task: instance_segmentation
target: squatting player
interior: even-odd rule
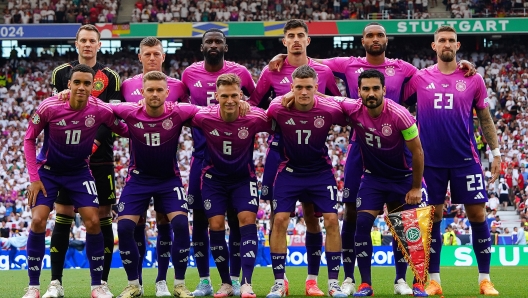
[[[464,204],[472,230],[472,242],[478,265],[480,293],[486,295],[499,295],[490,280],[491,237],[486,218],[485,203],[488,201],[483,174],[473,131],[473,109],[475,109],[484,135],[494,155],[491,183],[499,176],[501,160],[495,127],[488,108],[486,87],[483,78],[479,75],[465,77],[463,72],[457,68],[456,53],[460,46],[455,29],[448,26],[441,26],[434,34],[432,49],[437,53],[438,63],[415,74],[405,88],[404,97],[417,96],[417,112],[421,138],[425,155],[425,164],[424,175],[429,191],[429,203],[436,206],[433,228],[429,271],[431,280],[426,290],[429,295],[442,295],[440,276],[440,259],[442,244],[442,237],[440,229],[444,199],[449,182],[452,204]]]
[[[167,88],[167,77],[161,72],[155,70],[143,75],[143,87],[141,91],[145,101],[145,105],[129,104],[113,105],[112,108],[117,116],[123,119],[129,128],[130,136],[130,163],[127,180],[118,205],[118,224],[119,248],[122,260],[128,279],[128,284],[119,297],[124,298],[138,297],[142,296],[138,270],[139,252],[134,236],[134,230],[139,219],[146,209],[152,196],[157,209],[166,214],[175,235],[171,250],[171,254],[175,272],[174,287],[174,296],[179,297],[193,297],[191,292],[186,289],[184,281],[190,248],[190,239],[187,214],[188,208],[185,190],[182,184],[176,153],[179,143],[179,138],[183,124],[194,116],[199,109],[195,106],[187,104],[177,104],[165,102],[169,92]]]
[[[317,81],[317,75],[314,69],[307,65],[302,65],[293,72],[291,88],[295,96],[295,100],[291,110],[281,106],[281,97],[273,99],[267,112],[269,117],[273,118],[280,127],[281,133],[284,143],[284,156],[277,173],[272,203],[275,214],[271,244],[272,265],[275,278],[275,283],[267,297],[272,298],[281,297],[287,294],[284,279],[284,275],[286,263],[286,231],[289,221],[290,212],[294,210],[296,201],[313,203],[318,211],[322,212],[326,231],[326,255],[328,270],[328,294],[333,297],[347,297],[340,289],[338,278],[341,260],[341,243],[337,213],[337,187],[328,155],[326,144],[326,140],[330,126],[334,124],[346,125],[346,121],[339,105],[332,100],[315,95],[318,88]]]
[[[32,117],[24,141],[24,152],[31,183],[28,189],[28,203],[32,208],[32,218],[27,246],[29,285],[23,298],[40,298],[39,280],[45,247],[45,231],[47,219],[60,190],[68,195],[81,215],[87,230],[86,241],[86,253],[89,260],[92,290],[91,298],[111,298],[102,285],[102,279],[104,259],[104,244],[100,226],[98,209],[100,200],[94,179],[88,166],[88,158],[92,152],[92,145],[100,125],[104,125],[119,134],[127,136],[127,127],[115,118],[110,107],[99,99],[90,96],[93,87],[95,73],[91,67],[83,64],[78,64],[72,68],[68,86],[72,92],[69,101],[65,102],[55,96],[44,100]],[[36,138],[44,129],[44,145],[38,156],[36,156]]]
[[[225,239],[225,214],[228,208],[236,208],[240,224],[241,242],[240,251],[242,272],[240,296],[244,298],[252,298],[256,297],[251,285],[257,250],[257,238],[256,215],[259,206],[258,201],[257,184],[252,157],[255,134],[259,132],[272,132],[272,121],[262,109],[254,108],[244,117],[240,117],[239,109],[243,96],[240,86],[241,82],[239,77],[233,74],[224,74],[219,76],[216,82],[217,90],[215,94],[218,105],[206,107],[196,114],[192,121],[192,125],[204,131],[207,147],[208,157],[205,161],[202,176],[202,196],[204,200],[205,212],[209,220],[211,251],[222,280],[222,284],[219,290],[215,293],[214,297],[226,297],[235,295],[229,272],[229,252]]]

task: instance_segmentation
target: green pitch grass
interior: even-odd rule
[[[447,267],[442,269],[442,282],[445,298],[456,297],[462,297],[466,298],[484,296],[480,295],[477,282],[478,272],[476,267]],[[513,298],[528,297],[528,291],[526,285],[526,274],[528,267],[492,267],[492,280],[501,297]],[[65,287],[65,298],[90,297],[89,285],[90,281],[89,272],[85,270],[65,269],[63,283]],[[27,285],[28,279],[26,271],[0,271],[0,297],[22,297],[24,289]],[[393,267],[374,267],[371,271],[375,297],[393,297],[393,281],[395,272]],[[271,268],[262,268],[256,267],[253,279],[253,289],[259,297],[265,297],[273,283],[274,279]],[[287,274],[290,284],[290,297],[302,297],[304,293],[304,282],[307,274],[306,267],[287,267]],[[112,269],[110,276],[110,284],[112,292],[117,296],[126,285],[126,275],[123,269]],[[142,274],[145,287],[145,297],[155,297],[155,291],[154,284],[157,273],[157,269],[145,269]],[[192,292],[198,281],[198,276],[196,268],[188,268],[186,285]],[[50,281],[50,270],[45,270],[42,275],[41,282],[41,295],[44,294]],[[326,267],[321,267],[321,272],[318,284],[323,291],[327,291],[326,276]],[[216,268],[212,267],[211,271],[214,289],[219,289],[220,280]],[[169,289],[172,289],[173,280],[168,279]],[[406,280],[412,280],[410,273]],[[168,276],[172,276],[172,267]],[[356,269],[356,277],[360,275]]]

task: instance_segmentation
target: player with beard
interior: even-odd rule
[[[182,81],[188,90],[191,103],[198,106],[207,106],[219,103],[215,100],[216,82],[218,76],[228,73],[233,73],[241,79],[241,89],[248,98],[255,89],[255,84],[249,71],[243,66],[236,63],[224,60],[224,55],[228,48],[224,33],[218,29],[210,29],[205,32],[202,38],[201,51],[204,56],[204,61],[194,63],[185,69],[182,75]],[[208,223],[200,188],[202,170],[206,156],[206,146],[204,132],[197,128],[193,128],[192,133],[194,144],[194,148],[189,179],[188,196],[189,208],[193,210],[193,218],[192,241],[193,252],[200,278],[200,282],[193,293],[196,296],[208,296],[213,294],[209,271],[209,250]],[[240,295],[240,284],[239,277],[241,268],[240,253],[240,242],[241,238],[237,213],[233,208],[228,208],[228,223],[230,228],[229,251],[230,274],[235,295]],[[219,246],[220,244],[214,244],[210,245]],[[210,207],[208,204],[205,208]]]
[[[366,57],[337,57],[318,61],[330,67],[335,75],[344,81],[348,98],[359,98],[357,82],[359,75],[366,69],[375,69],[385,74],[386,97],[391,99],[398,103],[401,103],[402,88],[418,70],[414,66],[402,60],[385,58],[385,53],[388,43],[388,39],[385,28],[379,23],[373,22],[366,25],[363,31],[362,43],[366,53]],[[351,134],[345,167],[345,172],[343,201],[345,205],[344,218],[341,233],[343,266],[345,277],[342,287],[343,292],[350,295],[355,292],[354,270],[356,259],[354,248],[357,216],[356,200],[363,172],[363,164],[358,146],[356,142],[355,134]],[[410,295],[414,292],[406,283],[407,264],[395,241],[393,241],[393,249],[396,271],[396,276],[394,284],[394,294]],[[275,56],[270,63],[270,70],[281,69],[285,54]],[[471,68],[468,74],[474,74],[475,70],[471,63],[461,61],[462,64]]]
[[[483,79],[480,75],[465,77],[463,72],[457,68],[456,53],[460,46],[455,29],[448,26],[443,26],[434,32],[433,50],[437,53],[438,63],[417,73],[405,87],[404,98],[417,99],[417,112],[421,138],[425,155],[425,164],[424,175],[429,191],[429,203],[436,207],[431,237],[437,241],[432,242],[429,269],[430,283],[426,290],[429,295],[443,295],[440,278],[440,260],[442,244],[442,236],[440,226],[443,215],[443,204],[448,185],[451,193],[452,204],[464,204],[472,230],[472,243],[478,265],[480,294],[489,295],[499,295],[490,280],[491,239],[486,217],[485,203],[488,201],[482,169],[473,130],[473,110],[475,109],[485,138],[490,146],[494,157],[491,168],[492,177],[488,183],[493,183],[499,177],[501,159],[495,127],[488,107],[486,86]]]

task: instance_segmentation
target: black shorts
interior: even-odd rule
[[[112,205],[116,203],[114,165],[96,165],[98,166],[91,165],[90,168],[95,181],[98,195],[99,205],[102,206]],[[67,192],[60,190],[55,202],[59,204],[66,205],[73,205],[73,203],[69,197]]]

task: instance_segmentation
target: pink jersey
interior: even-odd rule
[[[348,116],[352,126],[355,130],[357,143],[359,143],[364,167],[366,172],[376,176],[385,177],[391,179],[400,179],[412,175],[412,156],[406,145],[402,132],[412,127],[416,122],[415,118],[402,106],[389,99],[385,99],[383,111],[378,117],[372,118],[368,113],[368,108],[364,106],[361,99],[336,98],[336,99],[347,116]]]
[[[267,104],[269,97],[273,98],[284,95],[290,91],[291,91],[292,78],[292,74],[297,67],[289,64],[287,59],[285,59],[284,64],[280,71],[280,72],[269,70],[268,66],[265,66],[257,83],[257,86],[255,90],[251,95],[249,103],[253,106],[262,106]],[[334,76],[330,68],[312,59],[308,59],[308,65],[314,68],[318,76],[318,90],[319,92],[327,95],[340,96],[341,94],[336,84]]]
[[[249,97],[251,93],[255,90],[255,84],[252,77],[247,68],[234,62],[224,61],[224,67],[219,71],[212,73],[207,71],[204,66],[204,62],[200,61],[192,64],[186,68],[182,75],[182,81],[186,87],[190,96],[190,102],[195,105],[200,106],[206,106],[213,105],[218,103],[215,98],[216,86],[217,77],[223,74],[233,73],[239,76],[241,80],[241,88],[245,95]],[[206,147],[205,142],[205,138],[203,132],[198,129],[193,129],[193,135],[194,147],[193,156],[203,158]]]
[[[134,172],[147,177],[168,178],[181,175],[179,169],[177,162],[177,152],[179,144],[179,138],[183,124],[194,116],[200,110],[196,106],[185,103],[179,103],[165,102],[165,111],[160,117],[152,117],[147,114],[145,106],[141,106],[131,103],[119,104],[111,106],[115,114],[124,120],[128,126],[130,137],[130,159],[129,172]]]
[[[137,102],[143,98],[141,91],[143,87],[143,74],[139,74],[135,76],[124,81],[121,86],[121,91],[123,96],[127,102]],[[188,102],[188,96],[186,88],[180,80],[171,77],[167,77],[167,82],[169,93],[166,101],[173,102]]]
[[[451,74],[447,75],[440,72],[436,64],[426,69],[418,71],[405,88],[404,98],[417,98],[417,113],[420,136],[425,156],[425,166],[448,168],[469,166],[480,161],[473,130],[473,109],[484,109],[488,107],[486,86],[483,79],[479,74],[469,77],[464,77],[465,71],[460,69]]]
[[[322,62],[332,70],[334,74],[345,82],[347,95],[350,98],[359,98],[358,89],[358,80],[359,76],[364,70],[373,69],[377,70],[384,74],[385,78],[386,93],[386,97],[391,99],[397,103],[401,103],[401,98],[404,84],[416,73],[417,69],[412,65],[404,61],[397,59],[392,59],[386,58],[384,63],[380,65],[373,65],[367,62],[366,57],[335,57],[337,58],[326,59]]]
[[[279,167],[279,171],[289,168],[292,171],[300,173],[314,173],[332,169],[331,162],[329,158],[326,143],[328,132],[331,126],[335,124],[343,126],[348,125],[344,114],[338,103],[331,98],[327,98],[315,96],[315,104],[311,110],[303,112],[293,108],[289,109],[283,107],[281,103],[282,97],[275,98],[271,103],[267,111],[268,116],[274,119],[280,128],[282,139],[284,143],[283,155],[284,158]]]
[[[224,178],[235,179],[242,177],[254,176],[253,154],[255,134],[259,132],[266,132],[271,133],[272,129],[272,119],[268,118],[265,112],[258,108],[252,108],[245,117],[240,117],[232,122],[225,122],[221,117],[219,111],[219,105],[204,108],[196,114],[192,121],[192,125],[202,129],[205,136],[208,152],[208,160],[206,160],[207,165],[204,167],[203,172],[207,172]]]
[[[104,124],[113,131],[124,136],[128,136],[128,130],[126,125],[116,119],[109,105],[94,97],[89,97],[87,106],[81,110],[72,110],[69,102],[60,100],[55,96],[43,100],[30,120],[24,141],[25,156],[31,182],[40,180],[37,170],[44,165],[48,170],[59,173],[67,173],[77,171],[88,166],[89,159],[96,134],[100,125]],[[36,157],[36,138],[44,129],[44,141],[42,149]]]

